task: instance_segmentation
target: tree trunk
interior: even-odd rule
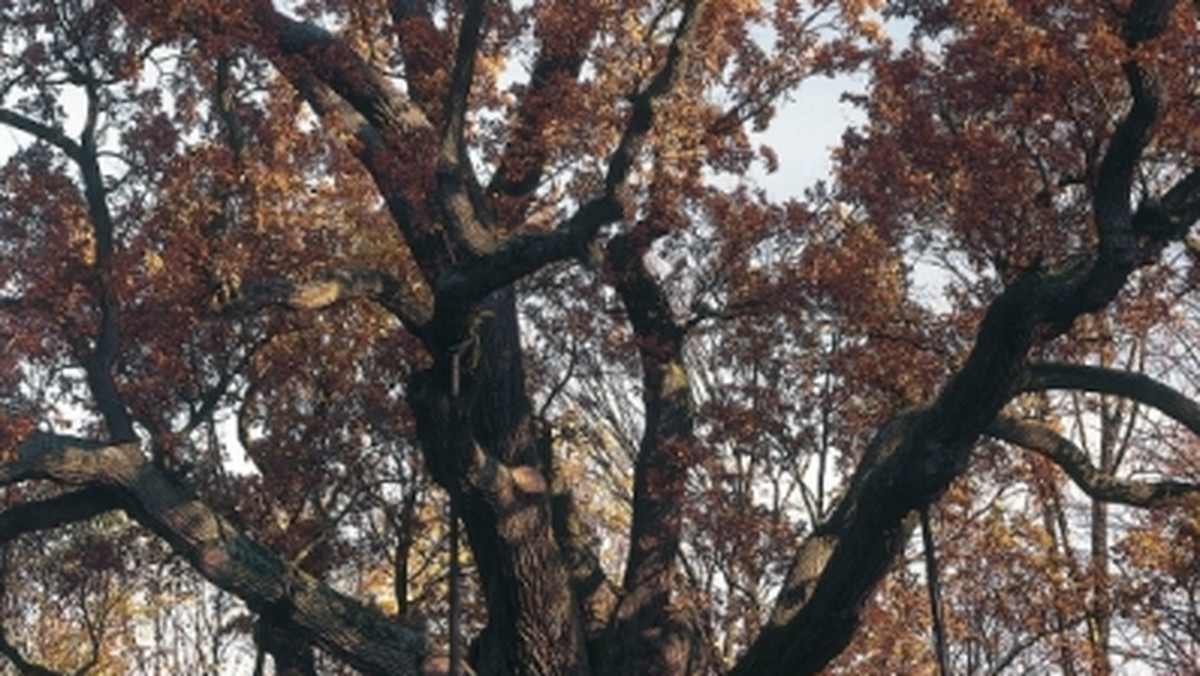
[[[255,639],[261,650],[270,655],[274,663],[274,673],[278,676],[316,676],[315,662],[312,648],[308,641],[296,632],[278,623],[265,614],[258,621],[255,633]]]
[[[582,619],[564,559],[553,534],[547,467],[538,452],[524,380],[514,294],[508,287],[491,295],[482,304],[444,322],[447,348],[434,355],[434,365],[416,374],[410,382],[409,399],[416,419],[424,457],[435,480],[449,492],[464,525],[480,575],[488,613],[488,624],[471,649],[472,664],[478,674],[580,675],[590,673]]]
[[[623,584],[624,597],[618,606],[607,667],[615,674],[658,674],[676,676],[704,672],[708,648],[699,645],[699,631],[691,624],[686,600],[680,592],[678,564],[688,468],[695,464],[694,415],[690,379],[683,356],[685,331],[673,321],[670,304],[661,286],[643,262],[652,237],[637,231],[614,239],[608,247],[616,287],[628,312],[638,346],[641,365],[645,426],[635,465],[633,507],[629,552]]]

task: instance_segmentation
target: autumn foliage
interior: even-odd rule
[[[1200,16],[1194,3],[1160,0],[933,0],[281,1],[0,0],[0,653],[19,673],[338,673],[613,674],[1002,673],[1018,671],[1191,673],[1200,666],[1200,346],[1196,339],[1200,201]],[[789,156],[787,134],[802,134],[810,79],[844,76],[854,114],[823,182],[767,191],[762,177],[822,159]]]

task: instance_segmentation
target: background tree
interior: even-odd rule
[[[933,666],[926,569],[908,543],[919,513],[929,512],[945,598],[947,667],[974,673],[1045,661],[1101,674],[1125,658],[1177,669],[1195,659],[1195,433],[1200,430],[1189,344],[1192,262],[1186,236],[1200,213],[1200,171],[1194,170],[1196,11],[1188,3],[952,2],[460,2],[158,3],[98,1],[0,5],[0,122],[22,136],[4,167],[0,222],[0,358],[5,608],[42,624],[5,622],[1,651],[22,671],[265,669],[268,654],[277,673],[416,673],[432,642],[457,671],[464,646],[454,640],[459,603],[477,674],[792,673]],[[781,204],[754,187],[751,175],[779,161],[755,136],[806,77],[866,66],[872,80],[860,102],[868,122],[845,136],[834,181]],[[880,26],[881,10],[912,31],[895,47]],[[77,651],[49,649],[45,632],[80,635]],[[469,557],[447,538],[461,521]]]

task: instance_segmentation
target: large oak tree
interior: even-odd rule
[[[1088,664],[1100,674],[1110,667],[1112,622],[1196,582],[1199,563],[1163,543],[1197,543],[1195,434],[1200,427],[1191,369],[1163,366],[1185,358],[1195,276],[1187,234],[1200,215],[1197,9],[1184,2],[715,0],[497,3],[472,0],[164,2],[0,2],[0,122],[19,140],[0,177],[0,430],[4,601],[50,632],[80,626],[82,651],[54,651],[6,617],[0,651],[22,671],[136,667],[120,661],[153,620],[131,608],[200,600],[165,583],[181,563],[244,604],[246,616],[218,615],[210,639],[244,631],[283,674],[347,665],[366,673],[408,673],[468,661],[476,674],[801,674],[912,657],[905,641],[930,629],[881,630],[911,622],[909,540],[920,520],[926,525],[924,583],[965,627],[1001,593],[1025,593],[960,572],[985,557],[1013,575],[1056,567],[1077,581],[1032,586],[1085,601],[1057,604],[1045,630],[1024,638],[1012,616],[1011,647],[953,651],[954,628],[935,623],[942,668],[1001,670],[1034,644],[1051,640],[1065,668],[1076,669],[1075,627],[1087,627]],[[780,160],[758,135],[806,78],[862,69],[869,74],[864,125],[846,133],[831,182],[779,203],[752,184]],[[986,492],[1021,482],[1035,501],[1017,528],[968,515]],[[1139,569],[1170,571],[1123,587],[1108,577],[1115,537]],[[1091,500],[1088,524],[1067,523],[1064,475]],[[1111,536],[1107,504],[1149,509],[1150,518]],[[962,537],[935,545],[929,513],[938,503]],[[1101,393],[1097,409],[1065,411],[1063,392]],[[1092,557],[1078,565],[1068,541],[1088,528]],[[203,630],[199,620],[156,632],[158,643]],[[1009,495],[987,509],[1011,515],[1018,499]],[[1130,447],[1157,464],[1121,465]],[[1041,556],[1009,530],[1042,537]],[[1132,436],[1134,410],[1155,432]],[[383,578],[391,604],[368,600]],[[1087,426],[1100,430],[1099,452],[1089,453]],[[1148,339],[1171,328],[1178,342]]]

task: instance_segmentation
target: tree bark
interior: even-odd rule
[[[526,395],[513,290],[507,288],[495,293],[465,318],[455,321],[440,344],[453,346],[435,357],[433,366],[414,375],[409,388],[409,400],[416,419],[422,450],[433,478],[449,492],[463,523],[479,570],[488,612],[488,625],[471,652],[478,674],[590,674],[584,625],[565,560],[553,533],[548,471],[539,454]]]
[[[333,590],[289,564],[236,529],[199,500],[187,488],[145,458],[137,444],[112,445],[71,437],[36,433],[19,446],[16,460],[0,467],[0,486],[41,478],[111,493],[129,515],[164,539],[210,582],[240,597],[252,609],[300,631],[311,640],[354,667],[371,674],[417,674],[425,654],[425,634],[403,626],[379,612]]]

